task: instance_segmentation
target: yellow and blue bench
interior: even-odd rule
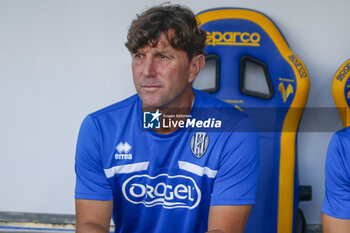
[[[234,105],[254,120],[259,131],[260,159],[261,164],[256,204],[253,208],[249,218],[245,233],[290,233],[303,232],[304,228],[300,228],[300,219],[299,200],[312,198],[301,194],[301,189],[298,179],[296,148],[296,139],[299,123],[307,100],[309,89],[309,75],[303,63],[290,49],[285,39],[275,24],[265,15],[254,10],[233,8],[221,8],[203,11],[197,15],[201,28],[207,31],[206,59],[208,67],[203,68],[215,79],[207,82],[211,83],[209,87],[203,87],[203,84],[198,84],[205,75],[200,73],[194,85]],[[263,83],[261,90],[254,88],[255,83]],[[255,80],[255,73],[262,73],[263,78],[257,75]]]

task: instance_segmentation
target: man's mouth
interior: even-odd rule
[[[159,89],[160,88],[162,87],[159,85],[143,85],[142,88],[143,89],[147,91],[154,91]]]

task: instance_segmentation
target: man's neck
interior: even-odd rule
[[[195,97],[193,92],[192,91],[192,95],[189,96],[188,100],[183,101],[180,105],[176,106],[168,107],[152,108],[142,107],[142,111],[155,111],[160,110],[158,111],[162,114],[160,119],[161,119],[161,128],[157,129],[153,129],[156,133],[163,134],[168,134],[173,132],[177,130],[180,126],[179,122],[183,121],[187,121],[186,120],[190,114],[194,103]],[[162,122],[165,122],[163,126]]]

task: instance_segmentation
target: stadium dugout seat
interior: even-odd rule
[[[350,78],[349,80],[350,74],[350,59],[348,59],[337,71],[333,79],[332,88],[333,97],[344,127],[346,127],[350,125]]]
[[[254,120],[259,132],[260,160],[261,164],[256,204],[253,208],[248,221],[245,233],[296,233],[305,232],[306,224],[302,212],[298,207],[301,200],[311,200],[311,186],[299,186],[297,165],[296,146],[296,135],[300,119],[306,103],[309,90],[309,78],[308,73],[303,63],[290,49],[285,39],[275,24],[265,15],[254,10],[230,8],[204,10],[196,16],[202,29],[207,30],[206,65],[193,85],[195,88],[207,91],[215,96],[232,104]]]

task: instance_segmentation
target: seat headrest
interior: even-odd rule
[[[270,106],[273,107],[292,107],[292,102],[294,107],[304,107],[306,102],[309,86],[309,79],[307,71],[303,63],[290,49],[285,39],[275,24],[265,15],[254,10],[231,8],[219,9],[213,9],[201,12],[196,16],[201,28],[207,31],[207,42],[206,53],[208,54],[207,61],[216,60],[217,68],[215,86],[208,91],[216,94],[216,96],[229,102],[240,103],[246,107]],[[264,77],[263,84],[263,91],[257,90],[253,86],[261,81],[251,79],[248,70],[252,66],[255,73],[260,70]]]
[[[333,79],[332,88],[333,98],[341,118],[344,127],[346,127],[350,125],[350,78],[349,80],[350,74],[350,59],[349,59],[338,69]]]

